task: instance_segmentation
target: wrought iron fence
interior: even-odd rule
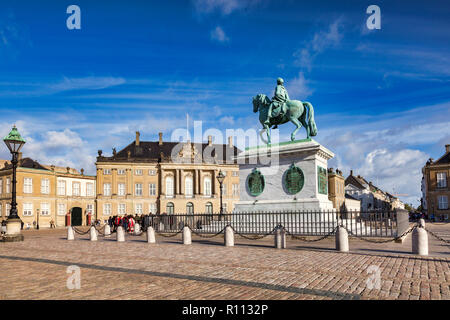
[[[235,231],[241,234],[258,235],[270,233],[275,227],[282,225],[291,235],[308,236],[323,236],[335,231],[337,225],[343,225],[353,236],[376,237],[396,237],[408,229],[409,225],[407,212],[393,211],[374,212],[348,211],[329,211],[314,211],[240,212],[221,214],[188,214],[150,215],[147,223],[160,233],[172,233],[180,231],[184,226],[188,226],[197,233],[208,234],[214,234],[220,232],[226,225],[231,225]]]

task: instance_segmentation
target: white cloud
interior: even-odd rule
[[[305,99],[312,94],[313,90],[308,87],[307,82],[302,72],[300,72],[298,76],[292,80],[288,82],[287,87],[288,92],[291,99],[298,100],[303,100]]]
[[[240,10],[254,6],[262,2],[261,0],[194,0],[193,3],[195,8],[198,13],[205,14],[209,14],[217,11],[223,15],[228,15],[237,10]]]
[[[217,41],[221,43],[225,43],[229,41],[230,40],[229,37],[228,37],[220,26],[217,26],[216,28],[211,31],[210,35],[212,40],[213,40]]]
[[[106,77],[94,77],[90,77],[76,78],[69,78],[65,77],[61,82],[51,85],[49,85],[49,89],[56,92],[85,89],[90,90],[98,90],[106,88],[123,84],[126,82],[124,78]]]
[[[343,18],[338,18],[333,22],[329,25],[327,30],[322,30],[315,33],[310,42],[307,43],[304,47],[299,49],[293,54],[296,59],[294,62],[297,65],[310,71],[312,68],[313,62],[317,55],[323,52],[329,48],[335,47],[340,44],[341,39],[343,38],[342,30],[343,24]]]

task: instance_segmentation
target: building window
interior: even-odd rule
[[[148,170],[148,175],[153,176],[157,175],[156,174],[156,170]]]
[[[2,215],[2,205],[0,202],[0,218]]]
[[[125,196],[125,184],[121,183],[119,183],[118,186],[118,195],[121,196]]]
[[[103,175],[111,175],[111,169],[103,169]]]
[[[46,216],[50,215],[50,207],[49,203],[41,203],[41,208],[40,213],[42,216]]]
[[[41,179],[41,194],[49,194],[50,192],[50,184],[49,179]]]
[[[94,196],[94,184],[92,183],[87,183],[86,186],[86,190],[87,196],[91,197]]]
[[[7,203],[5,207],[5,216],[8,217],[10,215],[11,205]]]
[[[205,208],[205,213],[210,214],[214,213],[213,212],[213,206],[211,202],[207,202],[209,203],[206,203]]]
[[[239,176],[239,172],[237,171],[233,171],[232,174],[233,177],[238,177]]]
[[[239,184],[233,184],[232,187],[232,195],[234,196],[238,196],[239,194]]]
[[[156,194],[156,184],[152,183],[150,184],[149,185],[149,195],[151,196],[155,196]]]
[[[141,169],[136,169],[135,171],[135,175],[141,176],[142,174],[143,176],[143,170]]]
[[[3,179],[0,178],[0,194],[4,193],[3,192]]]
[[[446,196],[438,196],[438,209],[443,210],[449,209],[448,208],[448,197]]]
[[[223,209],[223,213],[227,213],[227,203],[223,203],[222,205]]]
[[[141,215],[142,213],[143,215],[143,205],[139,203],[137,204],[135,204],[135,214]]]
[[[157,208],[156,203],[150,203],[149,205],[149,209],[150,213],[155,214],[157,213]]]
[[[226,196],[227,194],[227,185],[226,184],[222,184],[222,196]]]
[[[142,196],[143,194],[143,185],[141,184],[135,184],[135,195],[138,196]]]
[[[24,183],[23,192],[29,194],[31,194],[33,190],[32,191],[33,187],[32,182],[32,178],[24,178]]]
[[[118,207],[118,214],[121,215],[125,215],[126,213],[126,204],[119,204]]]
[[[58,181],[57,183],[58,195],[65,195],[66,193],[66,182],[64,181]]]
[[[166,186],[166,196],[171,197],[172,197],[174,193],[174,189],[173,178],[172,176],[167,176],[165,180]]]
[[[446,174],[445,172],[440,172],[438,173],[437,174],[437,187],[439,188],[443,188],[447,187],[447,183]]]
[[[11,193],[11,180],[12,179],[8,178],[6,180],[6,191],[5,193],[7,194]]]
[[[23,216],[32,216],[33,214],[33,204],[31,203],[24,203],[23,206]]]
[[[63,216],[61,215],[66,215],[66,210],[67,212],[66,205],[67,204],[58,204],[58,215]]]
[[[73,185],[73,196],[80,196],[80,183],[78,182],[74,182]]]
[[[125,169],[118,169],[117,172],[118,175],[125,175]]]
[[[193,203],[189,202],[186,205],[186,214],[194,214],[194,207]]]
[[[170,203],[167,203],[166,208],[167,214],[174,214],[174,204],[172,202],[168,202]]]
[[[194,196],[193,195],[193,178],[189,176],[185,178],[185,196],[190,197]]]
[[[204,195],[209,196],[211,196],[211,178],[209,177],[205,177],[204,180]]]
[[[93,215],[94,213],[94,208],[93,204],[87,204],[86,211],[86,213]]]
[[[104,186],[104,195],[106,196],[110,196],[111,194],[111,184],[107,183],[105,183]]]
[[[111,215],[111,204],[107,203],[106,202],[103,206],[103,215]]]

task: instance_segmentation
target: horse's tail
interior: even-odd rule
[[[303,104],[307,109],[308,107],[308,124],[310,132],[310,136],[316,136],[317,134],[317,128],[314,119],[314,109],[311,103],[307,102],[304,102]]]

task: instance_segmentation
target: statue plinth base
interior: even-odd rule
[[[24,237],[21,233],[21,220],[19,219],[9,219],[7,220],[6,231],[6,235],[0,238],[1,243],[2,242],[14,242],[23,241]]]
[[[335,154],[311,138],[302,140],[249,148],[237,156],[236,160],[239,165],[240,183],[240,200],[235,206],[235,212],[270,211],[280,211],[333,210],[332,202],[328,198],[327,162]],[[260,172],[264,179],[262,191],[251,187],[249,181],[251,175],[255,170]],[[292,175],[288,172],[293,166],[297,173],[295,177],[297,183],[293,184],[288,182]],[[302,175],[302,179],[297,178]],[[303,183],[298,182],[303,179]]]

